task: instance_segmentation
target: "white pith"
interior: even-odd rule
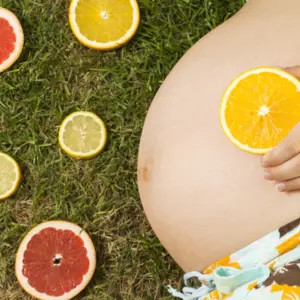
[[[104,20],[108,19],[109,15],[108,15],[107,11],[103,10],[105,11],[102,11],[100,15],[103,20]]]
[[[267,106],[263,105],[264,106],[261,106],[258,112],[258,115],[262,117],[267,116],[269,114],[270,110]]]

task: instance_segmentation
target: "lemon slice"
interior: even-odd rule
[[[6,154],[0,152],[0,200],[3,200],[8,198],[14,194],[18,188],[20,183],[21,178],[21,174],[19,166],[15,160]]]
[[[120,47],[129,41],[135,34],[138,28],[140,20],[140,14],[139,7],[136,0],[72,0],[69,12],[69,20],[71,28],[74,34],[80,42],[88,47],[100,50],[108,50]]]
[[[270,67],[263,67],[250,70],[238,76],[228,87],[223,96],[220,113],[221,113],[221,124],[223,129],[229,140],[239,148],[245,151],[256,154],[265,154],[284,139],[292,129],[300,120],[300,83],[298,79],[283,70]]]
[[[94,157],[100,153],[105,146],[107,138],[107,134],[106,127],[104,123],[98,116],[90,112],[80,111],[71,114],[65,119],[61,125],[59,132],[59,143],[63,151],[72,157],[80,159],[86,159]]]

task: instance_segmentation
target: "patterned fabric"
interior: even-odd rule
[[[184,279],[197,278],[202,285],[197,289],[186,286],[181,293],[169,286],[169,291],[172,295],[181,299],[190,300],[221,300],[225,299],[236,300],[255,300],[259,299],[268,300],[300,300],[300,219],[299,219],[271,233],[263,238],[230,256],[222,259],[206,269],[203,273],[193,272],[186,275]],[[185,280],[185,284],[188,285],[188,280]]]

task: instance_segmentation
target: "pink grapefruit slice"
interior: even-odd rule
[[[16,258],[15,270],[17,278],[20,284],[27,293],[38,299],[45,300],[65,300],[73,298],[81,292],[87,285],[91,279],[94,273],[96,265],[96,257],[94,245],[86,232],[81,228],[75,224],[63,221],[50,221],[39,225],[34,228],[26,235],[19,248]]]
[[[19,57],[22,51],[24,42],[24,37],[22,27],[17,17],[13,13],[6,9],[0,7],[0,73],[12,66]]]

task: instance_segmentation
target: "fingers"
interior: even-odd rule
[[[287,181],[283,182],[279,182],[275,184],[276,189],[280,192],[290,192],[300,190],[300,177]]]
[[[300,155],[298,155],[284,163],[278,166],[264,169],[265,174],[264,176],[266,180],[283,181],[284,181],[300,177]]]
[[[285,68],[285,72],[286,71],[297,78],[300,79],[300,66],[294,66],[296,67],[291,67]]]
[[[264,156],[262,160],[262,164],[265,168],[278,166],[286,162],[294,157],[299,154],[300,154],[300,123],[298,123],[293,129],[287,137],[277,146]]]

